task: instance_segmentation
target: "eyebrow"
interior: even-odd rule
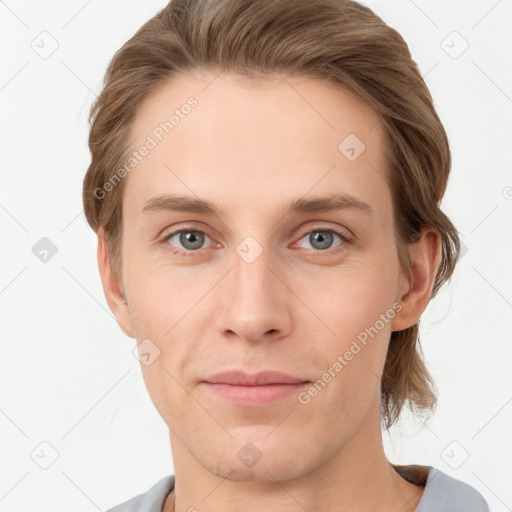
[[[283,217],[291,213],[308,213],[323,212],[347,210],[347,209],[359,211],[371,215],[373,213],[370,205],[348,194],[333,194],[329,196],[306,199],[302,198],[290,201],[287,205],[284,206],[281,213]],[[196,213],[210,215],[221,216],[222,212],[216,205],[209,201],[190,196],[183,196],[168,194],[155,196],[146,201],[140,213],[145,213],[167,211],[175,211]]]

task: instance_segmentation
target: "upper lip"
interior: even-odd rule
[[[229,371],[220,373],[206,379],[205,382],[213,384],[223,384],[247,386],[279,384],[295,384],[309,382],[304,379],[291,376],[280,372],[272,371],[264,371],[253,374],[249,374],[242,371]]]

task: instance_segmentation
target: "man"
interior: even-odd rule
[[[459,247],[456,230],[439,207],[449,175],[450,156],[447,138],[427,90],[402,38],[365,7],[345,0],[228,0],[174,1],[143,26],[114,57],[108,69],[104,90],[92,110],[90,142],[92,161],[84,181],[84,202],[87,219],[98,235],[98,264],[107,301],[125,334],[137,340],[143,376],[153,403],[168,426],[175,474],[164,478],[146,493],[117,506],[111,511],[363,511],[489,510],[478,491],[430,466],[395,466],[387,460],[382,446],[381,420],[387,428],[396,422],[405,402],[417,410],[432,410],[435,400],[430,377],[417,348],[418,320],[432,297],[453,272]]]

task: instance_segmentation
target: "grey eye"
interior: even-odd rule
[[[208,236],[199,231],[184,230],[179,232],[175,233],[169,237],[169,241],[174,245],[175,245],[172,241],[174,237],[179,237],[178,240],[181,245],[184,249],[193,251],[201,248],[204,243],[206,237]]]
[[[310,233],[309,242],[316,248],[321,250],[326,249],[330,247],[332,243],[334,238],[332,233],[321,231],[314,231]]]
[[[343,242],[343,238],[335,232],[329,230],[325,230],[315,229],[304,235],[301,240],[306,239],[311,247],[306,247],[322,251],[331,248],[336,236],[340,241],[339,245]]]

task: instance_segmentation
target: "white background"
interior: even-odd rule
[[[173,472],[167,429],[148,397],[133,350],[136,342],[122,334],[105,301],[96,264],[96,237],[85,222],[81,200],[82,179],[89,163],[87,114],[111,56],[144,22],[166,5],[166,1],[7,0],[0,2],[0,34],[4,58],[0,78],[1,160],[0,221],[2,229],[0,304],[2,327],[0,422],[0,511],[9,512],[33,510],[91,512],[108,508],[146,490],[164,476]],[[423,350],[439,389],[439,409],[429,424],[407,418],[383,438],[390,461],[432,465],[480,490],[495,512],[512,510],[512,377],[510,372],[512,349],[512,128],[511,1],[372,0],[365,3],[403,35],[422,71],[451,142],[454,167],[443,207],[460,231],[466,251],[449,286],[429,306],[421,323]],[[49,237],[58,252],[44,264],[31,251],[42,237]],[[42,59],[30,45],[52,47],[45,30],[59,44],[52,56]],[[52,450],[59,452],[57,460],[46,470],[37,465],[51,462]],[[470,44],[458,58],[452,58],[464,44],[455,31]]]

